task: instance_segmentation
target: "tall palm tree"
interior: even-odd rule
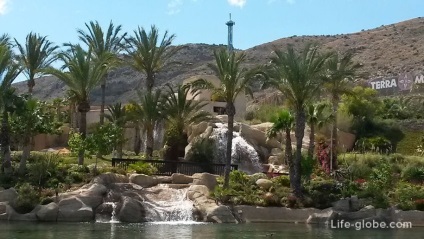
[[[286,110],[282,110],[284,111],[281,111],[272,119],[273,125],[267,132],[267,136],[271,138],[276,137],[278,132],[283,131],[285,134],[285,162],[287,162],[289,166],[289,169],[290,183],[294,182],[293,177],[295,173],[294,172],[293,156],[292,152],[291,131],[292,130],[294,123],[294,118],[290,111]],[[291,188],[295,187],[291,184]]]
[[[352,82],[358,75],[358,70],[362,65],[353,61],[354,52],[350,51],[340,54],[334,53],[328,60],[326,64],[327,71],[324,77],[324,88],[329,94],[332,105],[333,122],[331,140],[332,138],[332,164],[333,168],[337,168],[337,148],[338,144],[337,123],[337,113],[341,95],[350,93],[352,89]]]
[[[167,141],[166,143],[170,148],[167,154],[171,160],[177,160],[181,153],[184,153],[184,148],[187,144],[186,131],[187,126],[193,123],[197,123],[209,119],[210,114],[202,109],[207,103],[201,101],[191,100],[187,99],[190,92],[190,85],[178,85],[174,91],[173,87],[169,84],[167,84],[167,92],[164,96],[163,112],[167,112],[164,115],[169,132],[167,132]],[[195,98],[200,92],[193,92],[193,98]]]
[[[193,89],[207,89],[211,90],[213,94],[225,100],[226,104],[226,112],[228,116],[228,130],[227,134],[226,163],[224,173],[224,186],[226,189],[229,185],[229,179],[231,160],[232,143],[234,127],[234,118],[236,111],[234,104],[237,96],[241,93],[247,93],[252,94],[250,84],[256,74],[256,70],[249,71],[245,68],[242,68],[241,64],[245,61],[246,55],[243,53],[238,54],[234,52],[229,52],[225,49],[223,49],[214,52],[215,64],[209,66],[215,73],[219,80],[219,85],[217,86],[207,80],[201,79],[195,81],[191,83]]]
[[[110,113],[109,115],[105,115],[105,118],[119,129],[119,139],[116,146],[117,156],[118,158],[122,158],[123,154],[123,150],[122,145],[124,141],[123,136],[124,138],[124,134],[125,126],[128,120],[128,112],[127,112],[125,107],[120,103],[116,103],[116,104],[108,106],[107,108]]]
[[[81,29],[78,29],[79,39],[92,49],[92,53],[94,57],[100,59],[106,57],[111,60],[107,63],[109,68],[116,65],[120,63],[118,56],[120,52],[125,48],[123,44],[127,33],[121,34],[122,26],[118,25],[116,28],[111,21],[106,32],[104,32],[100,25],[96,20],[96,22],[90,21],[90,23],[85,25],[87,29],[87,33]],[[103,124],[105,115],[104,113],[105,105],[106,77],[106,76],[102,79],[101,86],[101,99],[100,120],[100,124]]]
[[[9,38],[4,34],[0,39],[0,108],[2,115],[1,131],[0,137],[1,153],[0,155],[3,161],[2,160],[1,172],[11,173],[10,139],[9,114],[10,110],[13,106],[14,90],[11,85],[16,78],[20,74],[21,70],[18,64],[16,64],[12,50],[10,46]]]
[[[161,111],[161,104],[162,98],[160,89],[153,92],[148,92],[143,95],[140,91],[139,94],[139,104],[134,102],[132,103],[136,108],[134,112],[135,116],[138,120],[137,121],[141,127],[142,131],[146,134],[145,150],[145,154],[146,158],[151,158],[153,155],[154,143],[154,139],[153,135],[155,126],[159,120],[163,119],[163,115]]]
[[[320,103],[318,104],[311,104],[307,105],[306,112],[306,122],[310,128],[309,143],[308,152],[308,156],[309,158],[313,158],[313,156],[315,148],[315,130],[318,129],[318,130],[328,123],[333,119],[331,112],[326,112],[328,106],[329,105],[324,103]]]
[[[169,36],[166,30],[161,40],[159,36],[159,30],[153,25],[148,33],[144,28],[140,27],[134,32],[134,35],[126,40],[128,46],[127,50],[131,60],[130,65],[136,70],[145,74],[146,76],[146,85],[145,85],[147,92],[152,92],[155,82],[156,74],[171,64],[176,63],[171,61],[171,58],[183,47],[179,46],[171,46],[172,42],[176,36],[173,34]]]
[[[90,108],[90,101],[89,96],[94,87],[98,85],[105,75],[108,69],[104,65],[109,59],[94,59],[90,49],[87,51],[83,50],[80,45],[71,45],[68,51],[65,51],[59,54],[59,58],[64,64],[61,70],[50,68],[47,72],[57,77],[67,85],[77,101],[77,108],[80,115],[79,131],[84,140],[86,137],[86,132],[87,128],[86,115]],[[80,150],[78,154],[78,164],[83,166],[84,160],[84,150]],[[66,68],[68,72],[63,72]]]
[[[30,32],[26,38],[25,45],[21,45],[15,38],[15,42],[18,48],[20,55],[17,57],[20,63],[23,67],[23,72],[27,77],[28,93],[31,95],[33,91],[33,87],[35,86],[35,77],[38,77],[44,74],[43,70],[47,69],[57,58],[57,56],[55,53],[58,47],[48,40],[46,36],[42,36],[36,33]]]
[[[289,45],[285,52],[276,49],[271,59],[268,73],[269,77],[267,83],[282,92],[287,99],[288,103],[295,113],[295,127],[296,149],[294,164],[293,186],[294,194],[298,197],[302,197],[301,186],[301,161],[302,157],[301,153],[306,121],[306,116],[305,109],[306,105],[317,94],[320,84],[320,79],[323,73],[325,64],[330,55],[328,54],[320,54],[316,45],[311,44],[307,44],[301,53],[296,52],[293,46]]]

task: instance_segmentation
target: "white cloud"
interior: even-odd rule
[[[8,0],[0,0],[0,15],[3,15],[7,13],[8,8],[7,4],[8,6]]]
[[[168,10],[167,12],[169,15],[173,15],[179,13],[181,11],[181,7],[183,4],[183,0],[173,0],[169,1],[169,2],[167,6]]]
[[[228,3],[233,6],[237,6],[241,8],[245,5],[247,0],[228,0]]]

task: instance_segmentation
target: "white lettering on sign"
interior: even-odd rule
[[[424,75],[417,75],[416,74],[414,83],[417,84],[423,84],[424,82]]]
[[[397,84],[396,79],[383,79],[379,81],[375,81],[371,82],[371,85],[372,89],[376,89],[377,90],[391,88],[397,87]]]

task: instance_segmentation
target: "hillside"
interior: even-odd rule
[[[300,47],[307,42],[316,42],[322,45],[322,50],[331,50],[344,51],[353,48],[356,52],[355,60],[363,64],[362,70],[366,72],[370,78],[378,76],[390,76],[405,72],[424,72],[424,18],[416,18],[411,20],[389,25],[381,26],[374,29],[366,30],[356,33],[335,35],[305,36],[294,36],[280,39],[251,48],[246,50],[248,67],[269,62],[269,56],[275,48],[283,48],[288,44],[292,44],[296,47]],[[191,76],[211,73],[206,64],[213,62],[213,51],[221,46],[202,44],[187,44],[185,48],[176,55],[173,60],[180,63],[166,70],[157,76],[157,86],[163,85],[168,82],[179,83]],[[106,100],[108,104],[115,102],[127,102],[136,97],[136,89],[144,87],[144,76],[128,67],[122,67],[110,73],[108,77],[107,96]],[[34,91],[35,96],[41,99],[49,99],[64,96],[66,88],[62,83],[53,77],[44,77],[36,80]],[[93,91],[91,99],[93,105],[100,104],[100,88]],[[21,92],[26,92],[26,82],[20,82],[13,85]],[[260,98],[264,95],[259,92],[255,96]]]

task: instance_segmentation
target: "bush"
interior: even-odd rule
[[[290,188],[290,180],[289,176],[285,175],[280,176],[276,177],[275,177],[270,180],[273,181],[276,186],[286,187]]]
[[[331,207],[332,202],[336,201],[341,198],[341,185],[337,181],[332,179],[328,180],[321,180],[312,180],[305,186],[305,190],[312,200],[314,207],[321,209]]]
[[[424,166],[420,166],[415,164],[410,163],[402,170],[401,175],[402,179],[408,181],[420,182],[424,182]]]
[[[33,159],[33,162],[28,165],[29,175],[31,179],[31,181],[35,183],[39,188],[44,187],[46,182],[50,177],[55,176],[58,170],[59,158],[58,154],[47,153],[39,157]]]
[[[152,175],[153,174],[157,172],[157,168],[150,164],[145,162],[136,162],[138,163],[130,164],[128,167],[128,171],[137,173],[138,174]]]
[[[212,161],[215,154],[215,146],[213,139],[205,138],[194,139],[190,153],[186,156],[186,160],[193,162],[199,163],[202,168],[204,172],[212,173],[213,175],[214,171],[212,165]]]
[[[40,196],[37,190],[32,186],[29,183],[25,183],[21,185],[17,188],[18,196],[13,205],[14,208],[17,212],[22,214],[31,212],[40,201]]]
[[[415,185],[408,183],[402,182],[398,184],[397,185],[394,192],[394,196],[395,202],[399,203],[398,204],[398,207],[403,210],[412,210],[416,209],[419,210],[423,210],[422,205],[419,201],[424,199],[424,187],[420,185]]]

